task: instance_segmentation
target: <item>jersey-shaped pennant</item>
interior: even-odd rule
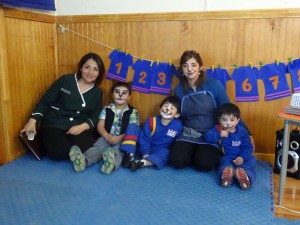
[[[159,63],[155,62],[157,63],[153,63],[152,67],[155,66],[155,68],[153,68],[153,73],[152,82],[150,88],[150,92],[153,93],[167,95],[171,94],[172,77],[178,73],[175,66],[168,63]]]
[[[152,80],[152,76],[153,72],[151,66],[151,62],[147,60],[137,60],[132,67],[133,71],[134,69],[134,74],[132,86],[132,90],[133,90],[144,93],[150,93],[150,88]]]
[[[273,64],[264,65],[260,70],[261,80],[263,80],[265,89],[265,100],[272,100],[289,96],[291,95],[291,92],[288,85],[286,77],[287,70],[287,66],[283,63],[271,63]]]
[[[133,64],[133,59],[132,55],[116,50],[115,50],[110,53],[109,58],[111,59],[111,63],[107,73],[106,76],[107,79],[114,80],[119,80],[125,82],[126,82],[127,75],[129,67]]]
[[[206,70],[207,75],[213,77],[218,80],[220,81],[226,91],[226,84],[229,79],[230,81],[230,75],[229,77],[228,71],[222,68],[217,68],[211,69],[211,68]]]
[[[259,97],[257,81],[260,77],[258,68],[254,67],[246,66],[244,67],[239,67],[234,70],[232,74],[231,79],[235,81],[235,101],[238,102],[249,102],[258,101]]]
[[[296,93],[300,92],[300,59],[297,59],[290,62],[289,62],[288,66],[288,70],[291,76],[293,88],[294,92]]]

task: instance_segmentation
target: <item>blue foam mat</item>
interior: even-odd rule
[[[257,180],[250,190],[244,191],[239,188],[237,184],[233,182],[232,187],[226,189],[219,186],[216,171],[205,173],[190,169],[176,170],[166,166],[160,171],[154,168],[143,168],[135,172],[122,168],[109,175],[100,174],[100,164],[87,168],[84,172],[78,173],[73,171],[72,165],[70,161],[56,162],[45,158],[41,161],[37,161],[30,153],[18,159],[1,167],[0,168],[0,224],[7,225],[116,225],[127,225],[192,224],[229,224],[233,225],[248,224],[296,224],[297,221],[290,221],[283,219],[274,219],[273,185],[271,164],[263,161],[257,161]]]

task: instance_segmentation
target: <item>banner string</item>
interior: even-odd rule
[[[79,33],[69,29],[65,27],[60,24],[58,25],[61,31],[61,33],[65,33],[63,32],[68,31],[81,37],[98,44],[109,49],[114,50],[119,48],[114,48],[110,46],[94,40]],[[146,59],[142,57],[140,57],[132,54],[131,53],[132,57],[142,60],[145,60],[150,62],[154,62],[155,60]],[[218,68],[226,69],[225,70],[237,68],[240,66],[236,65],[235,65],[231,67],[221,67],[219,63]],[[281,61],[281,63],[285,63],[286,64],[300,58],[295,58],[295,59],[291,57],[289,60],[285,61]],[[254,67],[259,67],[257,68],[264,66],[264,65],[261,61],[259,65],[251,65],[251,63],[250,62],[249,66]],[[217,68],[213,66],[215,65],[210,66],[212,67],[204,67],[204,69],[212,69]],[[276,63],[280,63],[277,59],[276,62]],[[175,65],[173,66],[179,67],[179,65]]]

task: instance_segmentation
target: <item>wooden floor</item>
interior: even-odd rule
[[[300,184],[300,180],[295,179],[293,178],[287,177],[285,186],[284,187],[282,202],[281,206],[285,207],[294,211],[298,211],[299,213],[294,213],[284,209],[277,207],[275,207],[275,217],[282,217],[286,218],[290,220],[300,220]],[[275,174],[273,175],[274,181],[274,200],[275,200],[274,204],[277,205],[278,201],[278,196],[279,178],[279,174]]]

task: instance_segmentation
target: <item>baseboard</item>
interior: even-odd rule
[[[274,164],[274,160],[275,154],[258,153],[254,153],[254,157],[255,156],[257,160],[261,160],[266,161],[272,163],[273,166]]]

